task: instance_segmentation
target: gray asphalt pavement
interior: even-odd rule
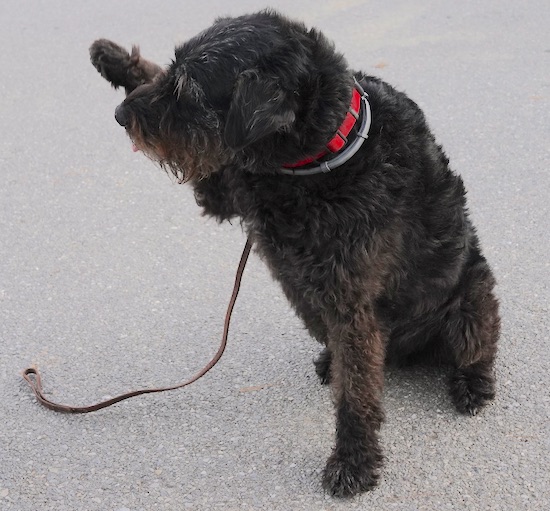
[[[503,328],[497,367],[498,399],[474,419],[457,415],[446,394],[445,375],[434,369],[389,370],[385,392],[387,420],[381,432],[388,462],[377,490],[348,501],[336,501],[323,494],[319,476],[333,441],[334,420],[329,390],[318,385],[312,363],[319,349],[300,325],[260,261],[254,255],[247,267],[225,357],[212,372],[189,389],[133,399],[92,415],[64,416],[39,407],[19,374],[29,364],[39,365],[49,397],[73,404],[84,404],[137,387],[175,383],[196,372],[215,352],[244,236],[238,225],[220,225],[201,217],[189,188],[175,184],[140,154],[135,154],[113,115],[123,93],[111,90],[88,62],[88,47],[95,38],[108,37],[124,45],[139,43],[145,56],[167,65],[177,44],[209,25],[217,15],[250,12],[264,6],[253,1],[75,1],[1,0],[0,13],[0,510],[26,511],[277,510],[550,510],[550,346],[549,342],[550,162],[550,5],[547,0],[429,1],[271,1],[271,5],[322,29],[355,67],[379,76],[408,93],[424,109],[431,126],[467,185],[470,211],[499,282]]]

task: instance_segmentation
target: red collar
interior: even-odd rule
[[[312,163],[330,153],[336,153],[342,149],[347,143],[347,137],[355,125],[359,117],[361,98],[361,93],[354,87],[352,95],[351,103],[345,118],[333,138],[328,142],[323,151],[316,155],[311,157],[308,157],[295,163],[284,164],[283,168],[291,169],[301,167]]]

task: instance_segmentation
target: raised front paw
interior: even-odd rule
[[[105,39],[98,39],[90,46],[90,58],[92,63],[102,76],[112,84],[116,88],[120,86],[125,87],[129,86],[128,79],[128,72],[132,65],[132,57],[124,48],[109,40]]]
[[[364,459],[343,458],[333,454],[328,460],[323,475],[323,486],[325,490],[334,496],[339,497],[350,497],[362,492],[369,490],[376,486],[379,475],[379,461],[373,465]]]

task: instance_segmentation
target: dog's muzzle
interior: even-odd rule
[[[119,125],[123,127],[125,127],[126,126],[128,121],[127,114],[126,110],[123,104],[120,104],[115,110],[115,118]]]

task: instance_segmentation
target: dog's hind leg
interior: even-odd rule
[[[322,385],[330,384],[331,379],[331,374],[332,354],[330,349],[327,345],[328,339],[328,334],[326,325],[320,315],[315,314],[314,310],[301,303],[296,308],[298,313],[303,319],[305,325],[312,337],[314,338],[325,347],[314,361],[315,371],[319,378]]]
[[[332,494],[341,497],[350,496],[371,488],[376,484],[383,457],[379,445],[378,432],[384,416],[381,402],[383,386],[384,352],[383,336],[372,313],[364,311],[345,323],[336,324],[329,328],[329,346],[332,356],[332,362],[330,366],[331,384],[333,388],[336,411],[336,442],[333,452],[327,462],[323,477],[323,487]]]
[[[498,310],[498,302],[492,292],[495,282],[492,274],[484,258],[480,256],[476,263],[470,266],[465,275],[463,290],[453,304],[443,327],[443,334],[448,345],[455,368],[450,380],[450,393],[456,408],[462,413],[475,415],[481,407],[495,397],[495,386],[493,368],[500,328],[500,320]]]
[[[320,343],[325,346],[316,360],[314,360],[315,371],[323,385],[329,384],[331,379],[330,369],[332,360],[332,355],[330,349],[327,345],[328,341],[328,332],[326,323],[323,319],[323,315],[319,313],[317,309],[310,304],[304,301],[300,301],[299,296],[294,296],[294,289],[286,287],[283,283],[283,288],[293,304],[297,314],[302,320],[310,335]]]
[[[331,377],[331,372],[330,368],[332,361],[332,355],[330,349],[326,346],[321,352],[318,358],[314,362],[316,374],[317,374],[320,380],[321,384],[325,385],[330,383]]]
[[[90,46],[90,55],[91,61],[94,66],[107,81],[109,81],[114,88],[124,87],[127,95],[140,85],[151,82],[158,73],[162,72],[162,68],[156,64],[143,58],[137,46],[133,46],[131,54],[119,45],[106,39],[98,39]]]

